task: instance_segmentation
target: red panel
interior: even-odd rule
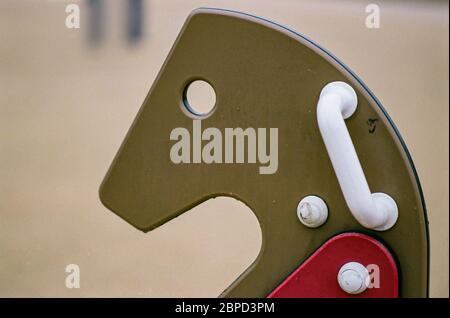
[[[386,247],[372,237],[363,234],[355,233],[345,233],[333,237],[324,244],[271,293],[267,298],[351,298],[398,298],[398,272],[394,259]],[[379,287],[370,287],[360,294],[356,295],[351,295],[342,291],[338,283],[337,275],[341,267],[345,264],[352,261],[360,263],[366,267],[371,264],[377,265],[379,269]]]

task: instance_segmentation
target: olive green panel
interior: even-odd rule
[[[106,206],[135,227],[143,231],[152,230],[203,201],[219,195],[232,196],[246,203],[255,213],[262,229],[263,240],[262,249],[257,259],[222,295],[232,297],[264,297],[326,240],[337,233],[347,231],[362,231],[383,241],[391,248],[398,261],[401,274],[400,294],[404,297],[423,297],[427,295],[427,272],[428,260],[426,219],[419,185],[407,153],[393,126],[371,95],[353,75],[327,53],[301,36],[273,23],[245,14],[216,9],[197,9],[189,16],[109,170],[100,189],[101,200]],[[380,232],[364,229],[353,217],[346,205],[317,126],[316,109],[319,94],[323,86],[332,81],[346,81],[356,90],[359,102],[357,112],[346,122],[372,192],[386,192],[395,199],[399,209],[399,221],[391,230]],[[278,170],[275,174],[263,175],[258,172],[259,164],[175,164],[170,160],[169,151],[174,142],[169,139],[170,132],[177,127],[184,127],[192,132],[192,119],[182,111],[182,96],[186,85],[196,79],[207,80],[214,88],[217,96],[216,109],[212,115],[202,120],[202,128],[217,127],[223,132],[226,127],[278,128]],[[329,218],[323,226],[317,229],[306,228],[297,219],[296,208],[300,198],[312,194],[318,195],[325,200],[329,208]],[[367,124],[368,120],[376,121],[376,128]]]

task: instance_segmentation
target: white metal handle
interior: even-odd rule
[[[388,195],[384,193],[371,193],[362,168],[351,139],[344,120],[350,117],[355,111],[357,107],[357,95],[351,86],[343,82],[333,82],[328,84],[322,89],[317,106],[317,118],[320,131],[346,203],[349,209],[358,222],[366,228],[382,231],[389,229],[396,223],[398,216],[398,209],[394,200]]]

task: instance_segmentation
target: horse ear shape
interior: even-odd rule
[[[325,241],[337,233],[356,230],[367,231],[353,218],[346,205],[317,125],[316,109],[321,89],[328,83],[336,81],[347,82],[357,93],[358,109],[346,123],[371,189],[389,194],[395,198],[400,216],[394,227],[384,232],[375,232],[394,252],[402,270],[401,291],[404,297],[426,296],[428,263],[427,228],[423,198],[413,164],[402,140],[388,115],[374,96],[354,74],[334,57],[308,39],[279,25],[254,16],[220,9],[197,9],[190,14],[117,154],[100,188],[100,197],[104,205],[138,229],[148,232],[207,199],[220,195],[235,197],[248,205],[255,214],[262,228],[263,248],[255,262],[224,292],[222,296],[246,297],[265,297]],[[216,107],[210,115],[200,118],[203,129],[215,128],[223,132],[227,128],[276,128],[278,133],[277,170],[270,174],[260,174],[254,164],[187,163],[177,164],[171,161],[171,149],[174,143],[171,137],[174,128],[191,129],[194,117],[186,113],[182,97],[188,84],[199,79],[209,82],[216,93]],[[296,209],[301,198],[311,194],[321,197],[327,204],[330,215],[326,223],[315,229],[304,227],[297,218]],[[406,238],[404,233],[415,233]]]

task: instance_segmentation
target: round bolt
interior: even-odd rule
[[[366,267],[359,263],[355,262],[349,262],[342,266],[338,274],[338,283],[342,290],[349,294],[360,294],[366,290],[370,282],[370,278],[369,273]]]
[[[304,198],[300,201],[297,207],[297,215],[300,221],[306,226],[312,228],[316,228],[322,225],[327,220],[328,214],[328,209],[326,203],[319,197],[310,195]]]

